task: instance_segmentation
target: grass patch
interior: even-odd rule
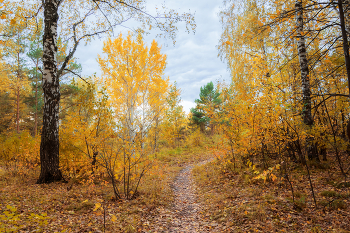
[[[66,207],[65,209],[69,211],[73,211],[81,213],[85,213],[91,210],[92,210],[95,205],[93,202],[89,201],[85,201],[78,203],[74,203]]]
[[[344,209],[348,208],[347,207],[347,205],[343,200],[337,199],[330,201],[322,200],[320,201],[320,205],[324,207],[328,207],[333,210]]]
[[[263,196],[263,199],[269,204],[275,204],[276,202],[275,196],[271,195],[272,194],[267,194]]]
[[[320,194],[321,196],[331,198],[348,198],[350,195],[348,194],[342,194],[332,190],[328,190],[330,191],[322,191]]]
[[[340,195],[338,192],[334,191],[323,191],[319,194],[322,196],[327,197],[339,197]]]
[[[338,183],[334,186],[337,186],[335,187],[340,189],[343,188],[349,188],[350,186],[350,182],[342,182]]]

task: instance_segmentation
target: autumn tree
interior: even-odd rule
[[[163,125],[163,129],[165,137],[167,140],[172,142],[174,146],[179,146],[179,143],[182,132],[184,130],[186,123],[186,117],[182,105],[180,105],[181,101],[181,89],[178,88],[176,82],[170,87],[170,90],[167,99],[167,107],[165,111],[165,115]]]
[[[296,15],[296,23],[298,55],[299,56],[300,70],[302,84],[303,100],[303,108],[302,113],[304,122],[307,126],[312,127],[313,123],[313,119],[311,109],[312,106],[311,101],[311,93],[309,69],[306,46],[304,28],[303,2],[300,0],[295,1]],[[309,158],[319,160],[317,149],[315,144],[313,143],[311,138],[307,138],[307,153]]]
[[[39,84],[41,80],[42,76],[40,71],[42,66],[42,57],[43,53],[42,44],[42,39],[43,27],[42,29],[43,22],[41,21],[38,25],[37,30],[32,35],[30,39],[29,50],[27,53],[27,55],[33,64],[34,65],[30,72],[29,77],[30,75],[34,94],[33,98],[34,122],[33,132],[35,137],[38,133],[38,118],[42,108],[42,102],[40,97],[42,93],[41,93]]]
[[[9,22],[3,27],[3,31],[10,36],[3,43],[3,49],[6,61],[11,71],[5,79],[7,80],[7,91],[9,95],[13,100],[11,106],[15,109],[14,114],[14,127],[17,133],[23,128],[21,122],[24,122],[26,114],[23,112],[28,111],[26,104],[25,105],[24,101],[26,97],[31,90],[27,76],[28,72],[25,55],[28,48],[28,38],[27,36],[28,30],[23,22],[17,21],[19,22]],[[22,13],[24,9],[16,9],[18,14]]]
[[[84,78],[85,82],[82,80],[72,80],[70,84],[66,86],[67,90],[61,89],[62,93],[67,92],[70,101],[62,101],[62,108],[65,113],[63,117],[61,116],[62,122],[60,130],[60,144],[62,168],[70,175],[87,175],[94,174],[99,161],[102,145],[104,141],[108,141],[114,134],[115,123],[106,89],[100,86],[91,78]],[[75,91],[71,90],[75,87]]]
[[[163,79],[163,76],[166,63],[166,55],[161,54],[159,45],[154,41],[148,48],[144,43],[140,35],[135,41],[129,33],[125,40],[121,34],[115,39],[109,38],[104,44],[103,51],[106,57],[99,56],[98,60],[103,74],[103,80],[102,84],[107,87],[115,114],[116,125],[115,130],[116,137],[113,143],[111,143],[111,150],[103,149],[101,153],[101,158],[112,181],[116,198],[121,198],[121,194],[117,186],[119,182],[123,182],[123,192],[126,199],[133,198],[138,188],[140,181],[144,175],[146,170],[150,168],[150,164],[148,156],[153,151],[153,147],[147,138],[153,135],[148,132],[163,109],[158,106],[163,106],[166,99],[169,84],[167,79]]]
[[[9,103],[11,101],[10,98],[10,93],[9,93],[7,88],[6,87],[8,83],[8,76],[10,72],[10,68],[8,64],[5,61],[3,57],[3,52],[1,48],[0,53],[0,116],[1,114],[0,123],[0,133],[2,133],[7,130],[10,126],[13,113],[11,106]]]

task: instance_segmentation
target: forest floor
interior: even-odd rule
[[[188,224],[188,229],[193,230],[193,225],[198,219],[197,227],[201,226],[199,214],[200,208],[196,203],[194,183],[191,177],[191,169],[201,161],[206,161],[210,156],[205,147],[194,149],[171,149],[158,157],[157,166],[160,171],[154,175],[146,176],[139,188],[137,199],[129,200],[115,200],[112,188],[105,180],[91,181],[80,179],[69,179],[68,183],[35,184],[39,174],[37,169],[26,175],[19,173],[11,173],[0,167],[0,232],[107,232],[161,232],[161,225],[171,223],[164,228],[165,232],[177,232]],[[170,220],[162,217],[165,212],[171,213]],[[105,210],[94,210],[99,202]],[[183,231],[187,232],[195,232],[197,231]]]
[[[288,182],[282,180],[266,181],[254,179],[254,173],[246,167],[234,173],[223,170],[219,159],[211,163],[194,169],[193,174],[197,187],[197,191],[204,215],[204,221],[215,221],[222,231],[212,231],[216,232],[310,232],[314,233],[321,232],[334,232],[341,233],[350,232],[350,188],[341,186],[343,178],[336,167],[328,167],[333,161],[321,162],[318,166],[309,163],[314,192],[317,202],[317,209],[315,206],[307,174],[304,168],[297,164],[291,164],[293,173],[289,175],[293,185],[294,199]]]
[[[162,176],[147,176],[139,189],[140,196],[132,200],[115,201],[112,189],[107,183],[100,182],[94,183],[79,182],[73,179],[69,183],[35,184],[38,174],[37,170],[29,178],[20,174],[10,175],[0,168],[0,232],[10,232],[12,227],[14,232],[126,232],[132,233],[141,232],[147,233],[176,232],[192,233],[199,232],[333,232],[341,233],[350,232],[350,196],[349,187],[339,187],[341,177],[334,168],[326,166],[333,163],[322,163],[320,167],[311,167],[311,176],[318,205],[315,209],[305,169],[298,165],[293,165],[293,173],[290,177],[294,188],[294,202],[289,184],[283,181],[266,182],[254,179],[254,173],[246,167],[233,173],[223,170],[221,160],[211,158],[211,154],[205,147],[200,150],[192,151],[181,149],[172,150],[158,158]],[[94,209],[98,203],[102,204],[104,211]]]
[[[198,198],[195,191],[196,187],[193,181],[192,172],[194,166],[201,166],[211,161],[212,160],[206,160],[197,164],[188,165],[180,171],[172,185],[172,188],[175,196],[173,204],[168,208],[158,208],[157,210],[158,214],[154,215],[155,218],[148,220],[153,223],[153,227],[147,231],[143,232],[177,232],[190,233],[211,232],[218,224],[205,221],[202,217],[202,206],[197,202]]]

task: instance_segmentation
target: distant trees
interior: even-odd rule
[[[181,104],[181,99],[180,97],[181,93],[181,89],[178,88],[176,82],[170,87],[167,99],[166,98],[167,103],[164,120],[163,121],[163,133],[166,139],[177,148],[180,144],[180,141],[185,131],[187,122],[185,113]]]

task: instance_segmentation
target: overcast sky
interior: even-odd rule
[[[175,9],[180,13],[187,12],[195,13],[195,19],[197,27],[195,34],[185,32],[185,24],[178,24],[179,32],[178,30],[175,47],[171,42],[173,41],[156,38],[152,35],[144,38],[149,45],[154,38],[162,45],[162,53],[167,54],[167,66],[165,70],[165,77],[169,76],[171,82],[176,81],[178,86],[182,91],[181,97],[184,110],[188,113],[191,107],[195,107],[194,100],[199,97],[200,87],[211,81],[224,80],[229,81],[229,74],[224,63],[217,57],[218,51],[216,47],[218,43],[221,33],[221,25],[219,20],[218,13],[222,5],[222,1],[205,0],[166,0],[165,3],[168,8]],[[98,53],[102,53],[103,41],[98,39],[85,46],[79,46],[76,55],[83,68],[82,74],[88,76],[94,74],[100,75],[100,69],[96,60]],[[147,2],[147,8],[151,9],[165,1],[153,0]],[[119,31],[126,35],[127,30],[122,28],[116,28],[115,31]]]

